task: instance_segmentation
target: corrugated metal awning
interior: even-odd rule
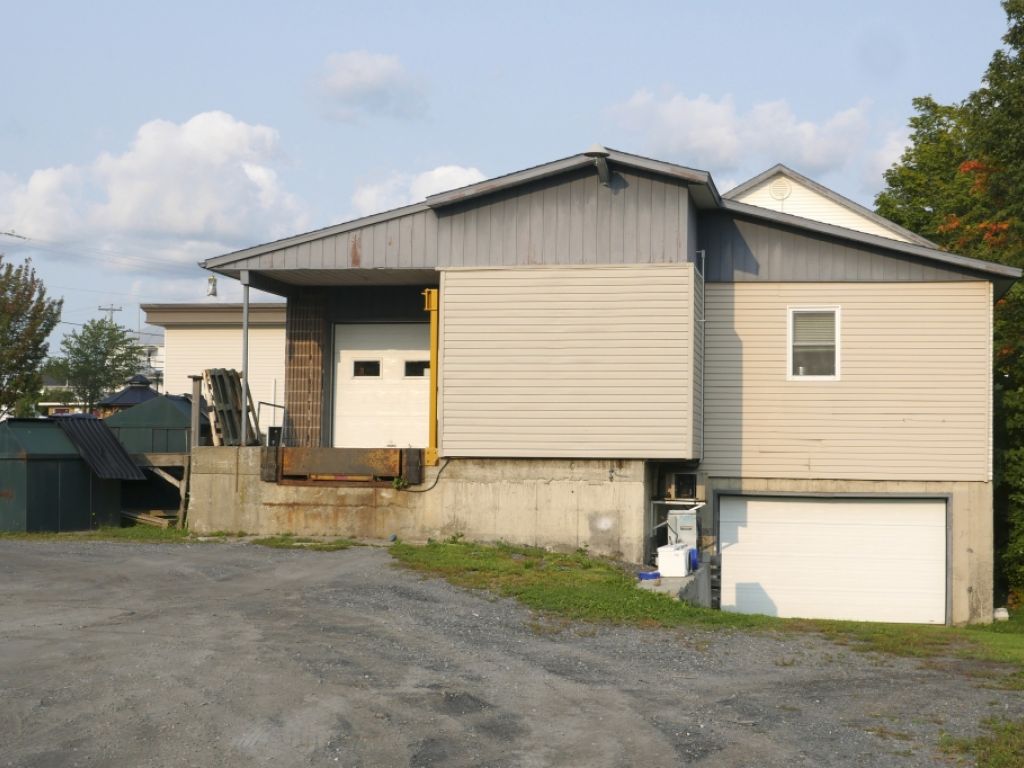
[[[96,476],[102,479],[135,480],[145,480],[146,477],[105,423],[93,416],[85,414],[74,414],[65,416],[54,417],[53,420],[70,440]]]

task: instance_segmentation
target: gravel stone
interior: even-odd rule
[[[690,628],[659,630],[574,624],[539,618],[513,601],[465,590],[395,567],[386,550],[364,547],[329,553],[277,550],[237,543],[175,545],[9,540],[0,547],[0,766],[493,766],[497,767],[710,765],[719,768],[790,766],[931,766],[938,760],[940,735],[972,736],[986,716],[1024,717],[1022,694],[988,687],[987,666],[963,661],[905,659],[858,653],[813,635]]]

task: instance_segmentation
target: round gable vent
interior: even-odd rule
[[[785,178],[780,176],[773,180],[770,184],[768,190],[771,197],[776,200],[782,201],[788,198],[792,192],[792,187],[789,181]]]

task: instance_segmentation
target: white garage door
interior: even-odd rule
[[[840,499],[722,496],[720,503],[720,543],[722,559],[722,610],[787,617],[823,618],[916,623],[944,623],[946,600],[946,512],[944,500],[908,499]]]
[[[405,447],[425,448],[428,440],[429,396],[429,324],[344,324],[335,327],[335,382],[333,446],[355,448]]]

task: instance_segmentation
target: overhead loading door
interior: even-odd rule
[[[426,447],[428,436],[429,401],[429,324],[351,324],[335,326],[335,382],[333,446],[347,448]]]
[[[722,565],[721,609],[777,616],[942,624],[946,616],[946,501],[941,499],[874,499],[723,496],[719,508],[719,536]]]

